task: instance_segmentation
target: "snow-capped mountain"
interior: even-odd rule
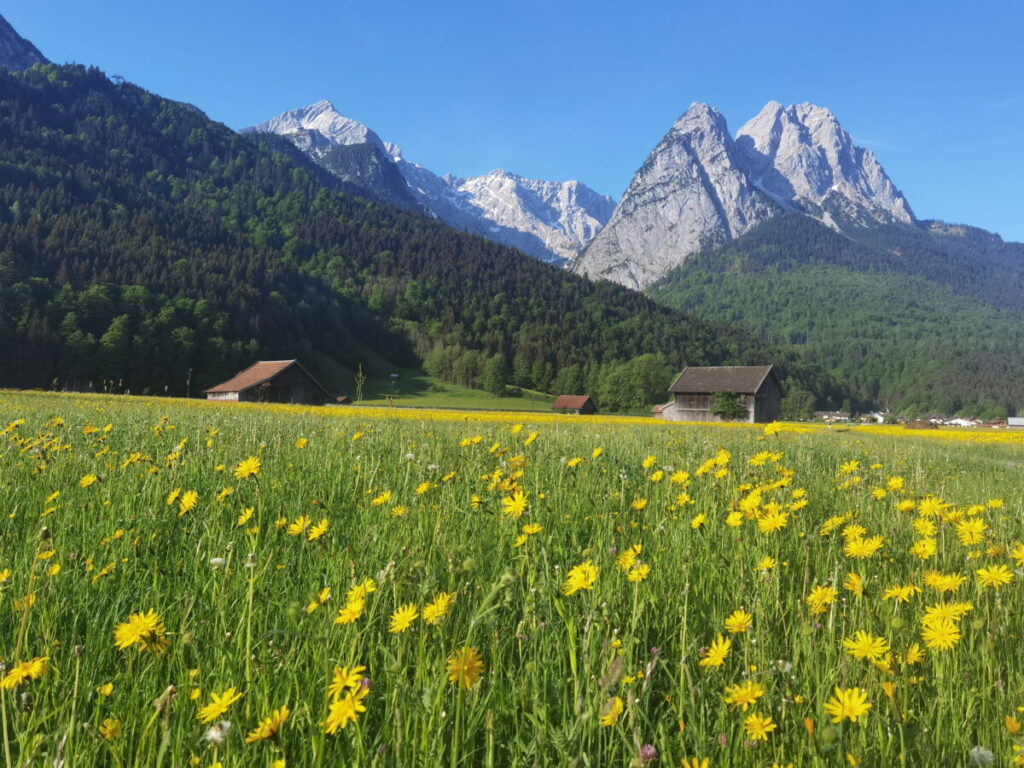
[[[406,181],[393,162],[388,149],[378,135],[363,124],[342,115],[326,100],[309,106],[285,112],[270,120],[245,130],[252,132],[275,133],[288,139],[298,148],[337,177],[365,192],[372,197],[408,209],[420,210],[408,191]]]
[[[762,221],[790,209],[809,215],[840,231],[891,223],[914,224],[916,220],[905,198],[892,183],[871,151],[858,147],[829,110],[807,103],[786,107],[771,101],[756,117],[744,125],[733,140],[721,114],[705,104],[693,104],[662,139],[636,173],[608,223],[574,262],[571,268],[590,277],[607,279],[635,288],[645,288],[697,251],[735,239]]]
[[[365,125],[340,114],[328,101],[288,112],[247,130],[279,134],[340,178],[366,191],[369,195],[407,207],[417,207],[449,225],[513,247],[542,260],[560,264],[574,257],[609,219],[615,202],[577,181],[559,182],[532,180],[500,170],[471,178],[440,176],[421,165],[405,159],[399,146],[387,143]]]
[[[28,68],[38,63],[45,64],[49,62],[33,44],[20,36],[1,14],[0,16],[0,68],[14,71]]]
[[[828,109],[808,103],[786,106],[772,100],[752,119],[739,129],[736,140],[750,174],[758,186],[784,205],[791,206],[822,220],[837,229],[847,226],[915,222],[908,203],[886,174],[871,151],[857,146]]]

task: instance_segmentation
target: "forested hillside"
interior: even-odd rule
[[[194,368],[194,390],[219,380],[257,358],[327,359],[352,369],[371,353],[398,365],[417,365],[425,357],[440,377],[482,376],[485,363],[496,356],[512,382],[545,390],[573,379],[612,394],[634,369],[628,362],[648,352],[667,371],[687,363],[774,362],[827,403],[844,397],[823,372],[736,331],[715,327],[614,285],[589,283],[490,242],[463,234],[426,218],[341,192],[293,153],[235,133],[188,105],[165,100],[132,85],[111,83],[98,69],[44,65],[18,73],[0,73],[0,356],[0,386],[98,386],[105,379],[136,391],[183,393],[186,369]],[[651,396],[634,388],[604,405],[635,408]]]
[[[770,221],[724,247],[699,254],[650,289],[649,294],[667,305],[691,311],[704,318],[749,329],[776,343],[789,346],[831,371],[854,390],[855,398],[911,414],[933,411],[995,417],[1024,408],[1024,360],[1019,351],[1024,332],[1021,285],[1024,263],[1017,255],[1020,245],[1003,243],[988,233],[935,235],[906,227],[888,227],[860,233],[857,242],[795,214]]]

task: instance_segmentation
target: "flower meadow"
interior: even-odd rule
[[[0,697],[4,766],[629,766],[1024,765],[1024,526],[1019,437],[968,439],[872,429],[822,430],[793,425],[683,425],[628,418],[215,404],[170,400],[0,392]]]

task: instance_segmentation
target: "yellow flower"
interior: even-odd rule
[[[110,682],[96,686],[95,691],[101,696],[106,697],[110,696],[114,689],[114,685],[112,682]]]
[[[979,584],[983,587],[989,587],[997,589],[1009,583],[1013,580],[1014,576],[1007,566],[1000,564],[991,567],[978,569],[976,572]]]
[[[505,516],[516,519],[522,516],[526,509],[528,502],[528,494],[521,489],[516,488],[508,497],[502,499],[502,511]]]
[[[195,508],[198,504],[199,496],[197,492],[193,490],[189,490],[182,495],[179,501],[179,516],[183,515]]]
[[[701,758],[695,757],[683,758],[681,763],[680,768],[711,768],[710,758],[706,757]],[[773,425],[769,425],[770,428]],[[766,427],[766,433],[768,428]]]
[[[102,738],[107,741],[112,741],[121,737],[122,733],[121,725],[120,721],[115,718],[105,718],[99,727],[99,732]]]
[[[424,481],[417,485],[415,489],[416,495],[423,495],[433,487],[429,481]]]
[[[371,500],[371,506],[381,506],[389,501],[392,497],[392,493],[390,490],[386,490],[381,493]]]
[[[776,567],[776,560],[769,556],[765,556],[760,560],[755,568],[758,571],[765,572]]]
[[[865,559],[870,557],[878,551],[883,545],[884,540],[882,536],[878,535],[866,539],[858,537],[852,537],[847,539],[844,549],[844,554],[848,557],[861,559]]]
[[[402,606],[391,615],[389,630],[390,633],[403,633],[408,629],[419,615],[417,604],[410,603]]]
[[[644,458],[642,462],[642,466],[644,470],[651,468],[655,464],[657,460],[656,456],[652,455],[649,455]]]
[[[850,572],[846,577],[843,583],[843,587],[858,597],[862,597],[864,592],[864,585],[862,577],[857,572]]]
[[[866,715],[872,706],[867,700],[867,693],[856,687],[845,689],[836,686],[833,698],[824,704],[825,711],[832,717],[832,723],[839,723],[844,719],[848,719],[852,722],[856,722],[858,718]]]
[[[746,632],[752,625],[753,616],[749,613],[742,609],[738,609],[725,619],[725,628],[730,634],[734,634]]]
[[[239,480],[248,478],[258,476],[261,470],[261,462],[258,457],[250,456],[250,457],[238,463],[234,470],[234,477]]]
[[[203,723],[213,722],[222,716],[232,704],[238,701],[244,694],[237,692],[233,686],[220,693],[211,693],[211,701],[207,705],[203,706],[197,714],[197,718]]]
[[[600,719],[601,726],[608,727],[617,723],[624,710],[624,703],[620,697],[616,696],[607,700],[602,708],[602,713]]]
[[[817,615],[826,611],[829,605],[835,602],[838,595],[837,589],[826,586],[816,585],[805,599],[811,615]]]
[[[979,544],[984,540],[984,532],[989,528],[982,518],[974,517],[957,523],[956,530],[959,539],[964,546],[971,546]]]
[[[631,509],[635,511],[642,511],[646,507],[648,502],[646,498],[638,497],[632,501],[631,505]]]
[[[434,625],[440,622],[448,612],[455,599],[455,593],[439,592],[433,601],[424,606],[423,613],[423,618],[426,623],[430,625]]]
[[[287,533],[289,535],[295,536],[303,534],[312,522],[311,518],[306,515],[300,515],[295,521],[288,526]]]
[[[785,527],[788,521],[788,513],[778,509],[774,509],[767,512],[757,519],[757,526],[759,531],[766,534],[778,531]]]
[[[892,599],[898,602],[909,602],[913,595],[922,591],[917,585],[909,584],[910,585],[896,586],[892,587],[885,590],[882,597],[883,601]]]
[[[627,577],[628,581],[635,583],[638,583],[645,580],[649,575],[650,571],[650,567],[647,563],[642,563],[635,566],[628,572]]]
[[[706,520],[706,515],[703,513],[699,513],[690,520],[690,527],[695,530],[699,528],[703,525]]]
[[[699,665],[706,668],[717,668],[722,666],[731,648],[731,639],[723,637],[723,635],[719,634],[708,649],[703,658],[699,661]]]
[[[276,737],[290,714],[290,709],[286,706],[282,706],[260,721],[256,727],[244,739],[245,743],[253,743],[258,741],[271,739]]]
[[[738,708],[746,712],[765,692],[763,686],[752,680],[748,679],[742,683],[726,687],[724,699],[727,704],[734,708]]]
[[[473,687],[480,679],[484,672],[484,662],[478,650],[472,647],[464,646],[450,656],[446,665],[449,683],[468,690]]]
[[[563,585],[563,594],[567,596],[574,594],[581,590],[592,590],[598,577],[599,569],[588,560],[574,567],[568,572],[566,580]]]
[[[328,687],[328,694],[334,699],[340,698],[348,691],[355,691],[362,687],[363,680],[365,679],[365,666],[356,666],[352,667],[335,667],[333,671],[332,680]]]
[[[908,649],[904,657],[904,662],[908,665],[914,665],[919,663],[925,659],[925,653],[918,643],[914,642]]]
[[[933,557],[937,552],[937,541],[933,538],[927,537],[916,541],[909,550],[909,553],[914,555],[923,560]]]
[[[321,724],[323,732],[329,735],[336,733],[338,729],[345,729],[347,725],[357,720],[360,713],[366,711],[366,707],[362,702],[369,692],[368,688],[360,685],[360,687],[348,691],[343,697],[334,699],[330,704],[327,717]]]
[[[128,621],[117,625],[114,630],[115,642],[115,647],[122,651],[134,646],[141,651],[149,651],[155,654],[162,654],[170,644],[165,638],[166,628],[162,618],[154,609],[144,613],[138,612],[130,615]]]
[[[329,525],[328,519],[322,519],[315,525],[310,528],[307,535],[307,540],[311,542],[316,540],[324,536],[328,529]]]
[[[959,629],[953,620],[947,616],[925,624],[922,629],[922,639],[927,647],[939,650],[949,650],[956,646],[960,639]]]
[[[298,449],[303,449],[307,446],[308,442],[308,438],[300,437],[294,442],[294,447]]]
[[[890,649],[888,642],[882,637],[875,637],[865,631],[861,630],[855,633],[854,639],[844,638],[843,645],[849,654],[855,658],[865,660],[876,661],[882,658]]]
[[[87,488],[91,486],[99,481],[99,477],[95,474],[85,474],[79,481],[79,486],[82,488]]]
[[[240,527],[246,525],[251,519],[255,511],[253,507],[243,508],[236,521],[236,525]]]
[[[358,598],[356,599],[348,599],[344,607],[338,610],[338,614],[334,620],[334,624],[345,624],[352,623],[360,618],[365,606],[365,598]]]
[[[769,733],[776,729],[777,725],[770,716],[763,716],[758,713],[753,713],[744,719],[744,730],[750,739],[755,741],[760,740],[767,741]]]
[[[16,663],[0,681],[0,689],[12,690],[26,680],[37,679],[45,674],[49,669],[48,665],[49,657],[36,657],[28,661]]]
[[[616,564],[622,571],[629,571],[635,565],[637,558],[642,551],[642,544],[633,544],[618,555],[616,559]]]

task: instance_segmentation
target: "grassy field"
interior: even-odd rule
[[[943,766],[1024,764],[1022,434],[730,425],[696,426],[627,418],[390,409],[223,405],[181,401],[0,392],[0,692],[5,766],[118,766],[787,766]]]

